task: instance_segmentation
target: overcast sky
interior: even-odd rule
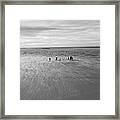
[[[27,20],[29,21],[21,21],[20,24],[20,44],[21,48],[25,48],[44,47],[81,47],[96,46],[100,46],[100,24],[99,20],[38,20],[31,20],[33,21]]]

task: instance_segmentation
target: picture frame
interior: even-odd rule
[[[56,1],[46,0],[48,1],[44,0],[46,1],[2,1],[1,4],[1,57],[0,55],[1,60],[0,62],[1,62],[0,66],[1,70],[0,88],[0,118],[3,119],[114,119],[112,120],[117,119],[119,120],[119,108],[120,110],[119,102],[120,98],[119,100],[119,38],[119,24],[120,4],[118,0],[102,0],[96,1],[98,0],[93,1],[89,0],[91,1],[84,0],[86,1],[81,0],[73,1],[75,0],[64,1],[60,1],[54,0]],[[6,101],[5,92],[5,84],[6,86],[5,79],[5,38],[5,19],[6,21],[5,12],[5,5],[114,5],[115,7],[115,67],[115,88],[115,114],[113,115],[71,115],[73,114],[69,115],[6,115],[5,112],[5,106],[6,108],[5,99]]]

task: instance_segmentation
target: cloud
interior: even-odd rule
[[[44,20],[40,21],[21,21],[20,31],[20,35],[21,47],[59,47],[57,46],[61,47],[65,46],[70,47],[91,46],[99,46],[100,44],[100,24],[99,20],[55,20],[57,21],[51,20]]]

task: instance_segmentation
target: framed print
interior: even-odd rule
[[[119,47],[119,1],[110,0],[110,1],[105,0],[97,1],[80,1],[82,0],[74,1],[59,1],[54,1],[2,1],[1,4],[1,73],[1,101],[0,105],[2,119],[119,119]]]

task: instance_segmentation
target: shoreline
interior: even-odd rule
[[[100,48],[100,46],[94,46],[96,47],[92,46],[94,47],[40,47],[28,48],[19,48],[22,49],[64,49],[77,48],[93,48],[91,49],[96,48]]]

